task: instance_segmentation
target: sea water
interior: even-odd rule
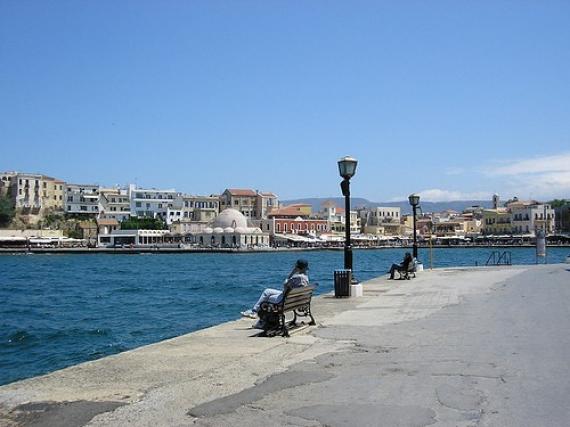
[[[343,250],[326,251],[239,253],[211,253],[116,255],[105,254],[31,255],[0,255],[0,385],[145,345],[238,318],[239,312],[251,306],[265,287],[280,288],[296,259],[302,257],[309,261],[311,282],[319,282],[317,294],[333,291],[333,270],[343,267]],[[406,249],[358,249],[354,251],[354,275],[361,281],[385,274],[392,262],[400,262]],[[433,250],[434,267],[484,265],[491,251],[487,248],[439,248]],[[531,248],[512,248],[512,264],[535,264],[535,250]],[[548,262],[563,262],[570,249],[549,247]],[[429,268],[429,249],[419,249],[425,268]]]

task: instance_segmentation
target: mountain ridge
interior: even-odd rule
[[[464,200],[437,202],[420,201],[420,207],[424,213],[433,212],[439,212],[450,209],[460,212],[467,208],[474,206],[480,206],[486,208],[490,208],[493,203],[489,200]],[[383,207],[400,207],[403,214],[407,213],[411,213],[411,207],[407,201],[385,202],[374,202],[364,198],[357,198],[351,198],[351,208],[356,209],[361,207],[365,207],[369,208],[382,206]],[[319,211],[323,202],[328,201],[332,201],[339,207],[344,207],[344,197],[315,197],[313,198],[304,198],[285,200],[279,202],[284,205],[299,204],[308,204],[312,206],[313,213]]]

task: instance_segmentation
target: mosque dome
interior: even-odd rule
[[[230,227],[227,227],[223,229],[225,233],[232,233],[234,232],[234,228]]]
[[[213,233],[213,229],[211,227],[207,227],[202,231],[205,233]]]
[[[224,232],[223,228],[219,227],[214,227],[213,232],[216,234],[220,234]]]
[[[237,210],[231,208],[227,208],[218,215],[214,221],[213,226],[215,228],[222,228],[222,229],[230,227],[234,229],[240,227],[247,228],[247,219],[242,213]]]

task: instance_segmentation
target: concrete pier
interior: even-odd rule
[[[566,426],[570,421],[570,264],[425,271],[410,281],[389,281],[384,277],[365,282],[363,298],[337,300],[331,296],[316,297],[313,310],[318,326],[304,329],[287,339],[254,337],[251,320],[241,319],[166,341],[27,380],[0,387],[0,426],[257,426],[280,425],[309,426]]]

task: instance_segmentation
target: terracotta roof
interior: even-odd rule
[[[228,189],[225,191],[228,191],[231,195],[236,196],[256,196],[256,192],[250,189]]]
[[[306,215],[301,211],[301,207],[306,206],[304,205],[289,205],[291,206],[286,206],[278,209],[274,209],[269,212],[268,216],[274,217],[283,216],[300,216]]]
[[[273,194],[275,193],[269,192],[261,192],[260,194],[263,196],[269,197],[273,197],[277,198],[277,195]]]

